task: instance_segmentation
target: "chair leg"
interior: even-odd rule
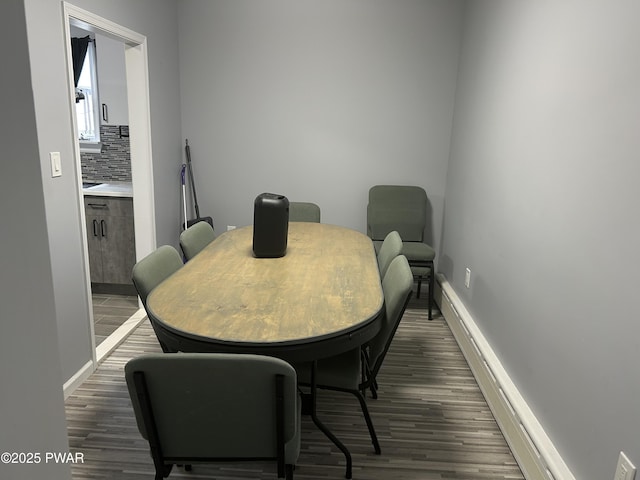
[[[363,348],[361,351],[362,358],[361,391],[363,397],[366,393],[367,383],[372,395],[372,398],[377,399],[377,393],[378,385],[376,379],[372,375],[370,367],[370,361],[367,349]]]
[[[366,380],[369,385],[369,389],[372,395],[372,398],[377,399],[378,397],[377,391],[378,389],[378,384],[376,379],[371,372],[371,371],[367,366],[367,378]]]
[[[156,468],[155,480],[163,480],[163,479],[168,477],[172,469],[173,465],[164,465],[164,466],[160,468],[161,469]]]
[[[375,380],[374,380],[370,382],[369,381],[369,386],[368,386],[371,393],[371,395],[373,399],[377,399],[378,397],[377,390],[378,386]],[[364,396],[364,391],[363,394]]]
[[[374,449],[376,454],[381,454],[381,450],[375,430],[372,420],[369,413],[365,398],[358,390],[353,390],[352,393],[357,397],[361,407],[370,435]]]
[[[293,480],[293,477],[294,465],[288,464],[285,466],[285,470],[286,480]]]
[[[424,261],[419,263],[415,262],[414,266],[428,267],[429,271],[428,278],[427,277],[429,291],[428,292],[428,320],[432,320],[433,316],[432,312],[434,299],[434,289],[435,279],[434,264],[432,260],[430,261]],[[413,278],[417,278],[417,282],[418,282],[416,298],[418,299],[420,298],[421,288],[423,277],[422,275],[417,275]]]
[[[311,404],[310,412],[313,423],[332,441],[332,443],[341,450],[345,457],[346,465],[345,478],[350,479],[352,478],[352,458],[350,453],[346,446],[324,425],[317,415],[316,403],[317,397],[317,389],[316,378],[317,362],[315,359],[312,363],[310,392]],[[356,389],[355,392],[356,396],[360,395]]]
[[[434,286],[435,282],[434,267],[433,261],[430,262],[430,266],[429,284],[428,301],[428,320],[432,320],[433,316],[432,315],[432,306],[434,299]]]

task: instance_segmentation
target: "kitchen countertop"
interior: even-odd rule
[[[132,182],[106,182],[93,186],[87,187],[83,187],[83,195],[101,196],[122,197],[133,197]]]

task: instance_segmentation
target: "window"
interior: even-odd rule
[[[95,42],[93,41],[89,43],[81,72],[76,89],[76,114],[78,130],[78,138],[81,144],[81,148],[93,144],[98,144],[100,141],[100,134],[99,130],[100,124],[99,116],[96,65]]]

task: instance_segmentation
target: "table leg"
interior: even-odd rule
[[[352,461],[350,453],[346,446],[323,424],[317,416],[316,405],[317,388],[316,383],[316,375],[317,361],[312,361],[311,378],[310,397],[311,405],[311,417],[314,423],[345,455],[346,463],[346,472],[345,476],[348,480],[352,478]]]

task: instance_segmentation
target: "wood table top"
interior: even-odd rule
[[[301,344],[335,336],[343,336],[377,319],[383,305],[383,296],[375,252],[371,240],[362,233],[342,227],[320,223],[290,222],[286,255],[279,258],[256,258],[252,252],[253,226],[248,226],[223,233],[202,251],[152,291],[146,303],[150,313],[166,330],[185,336],[208,339],[213,342],[239,344]]]

